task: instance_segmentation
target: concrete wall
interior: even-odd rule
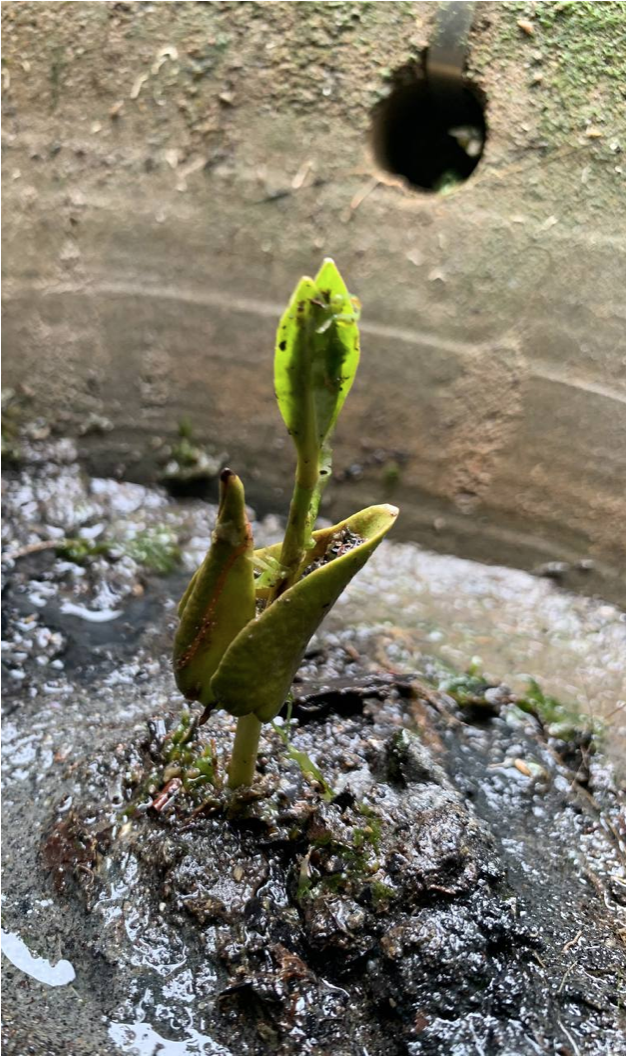
[[[375,169],[370,146],[371,110],[390,88],[393,71],[420,58],[437,5],[429,3],[24,3],[3,4],[5,72],[4,141],[5,385],[27,384],[39,409],[64,430],[81,432],[103,414],[115,429],[81,436],[82,451],[98,467],[141,478],[153,473],[156,439],[172,435],[182,415],[248,479],[251,499],[266,509],[285,505],[291,454],[272,396],[271,362],[276,321],[297,278],[331,254],[363,304],[363,363],[338,431],[335,469],[361,464],[361,476],[332,483],[328,514],[393,495],[403,506],[402,532],[438,548],[530,567],[546,558],[594,559],[609,596],[626,564],[626,343],[624,333],[624,190],[620,151],[626,140],[617,105],[620,80],[603,51],[619,60],[612,12],[619,4],[536,5],[480,3],[471,37],[470,73],[487,96],[490,139],[473,178],[450,196],[421,194]],[[587,32],[594,41],[591,66],[580,70],[580,41]],[[400,463],[400,481],[392,491],[388,467]]]

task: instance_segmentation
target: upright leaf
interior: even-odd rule
[[[351,297],[341,276],[332,259],[327,258],[314,280],[304,277],[297,286],[290,303],[279,324],[274,362],[276,398],[285,423],[294,440],[298,455],[305,459],[314,459],[326,444],[354,380],[359,360],[359,335],[357,323],[360,309],[358,301]]]
[[[185,696],[205,704],[211,699],[210,681],[230,643],[255,615],[255,597],[252,559],[253,545],[251,528],[246,515],[244,491],[240,479],[229,470],[223,470],[220,481],[220,505],[211,547],[184,594],[179,607],[180,621],[174,643],[174,668],[177,685]]]
[[[297,455],[296,479],[280,561],[286,572],[284,581],[273,590],[272,597],[294,583],[295,571],[309,542],[317,514],[322,490],[331,474],[330,438],[339,413],[354,380],[359,358],[358,301],[351,297],[333,261],[327,258],[314,280],[304,277],[298,285],[278,328],[275,358],[275,389],[279,408],[296,447]]]

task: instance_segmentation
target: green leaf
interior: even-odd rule
[[[306,276],[301,280],[279,325],[275,356],[275,389],[280,411],[296,446],[297,458],[296,478],[280,560],[286,572],[283,581],[271,591],[270,599],[293,585],[304,552],[309,545],[323,489],[330,477],[331,459],[330,438],[339,413],[353,383],[359,360],[359,336],[357,324],[360,306],[350,295],[333,261],[327,258],[314,280]]]
[[[333,790],[328,783],[320,769],[306,752],[298,750],[294,747],[285,731],[273,722],[272,726],[283,742],[287,751],[287,755],[300,769],[303,776],[316,780],[322,788],[323,792],[322,796],[324,800],[329,801],[333,799],[335,795]]]
[[[179,606],[180,622],[174,643],[174,668],[177,685],[187,698],[200,701],[204,705],[211,700],[210,681],[230,643],[255,616],[254,579],[252,561],[253,544],[251,528],[246,515],[244,491],[240,479],[229,470],[223,470],[220,480],[220,508],[211,546],[202,564],[191,580]]]
[[[237,717],[253,713],[263,722],[268,722],[278,713],[287,696],[294,676],[311,637],[350,580],[360,570],[396,520],[398,510],[389,504],[368,508],[332,527],[315,532],[315,546],[307,552],[301,568],[324,556],[331,541],[344,529],[363,539],[361,543],[304,576],[269,606],[253,623],[242,628],[227,650],[211,682],[212,701]]]
[[[354,380],[359,360],[359,302],[351,297],[337,268],[331,259],[326,259],[314,280],[304,277],[298,285],[278,328],[275,357],[275,388],[279,408],[301,458],[315,463],[315,470]]]

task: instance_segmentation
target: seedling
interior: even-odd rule
[[[286,730],[272,720],[272,727],[283,743],[285,747],[288,758],[297,764],[302,774],[315,780],[321,788],[323,799],[327,801],[333,800],[335,793],[329,785],[321,771],[306,752],[297,750],[292,744],[290,738],[291,711],[292,705],[290,700],[287,712],[286,723]]]
[[[187,417],[183,417],[178,424],[178,439],[169,452],[169,457],[160,476],[161,482],[173,492],[189,489],[215,479],[221,469],[223,456],[214,456],[197,442],[191,421]]]
[[[294,488],[284,540],[279,544],[255,550],[246,511],[242,481],[230,469],[223,470],[220,477],[220,504],[211,547],[181,599],[173,663],[178,686],[188,699],[199,701],[205,708],[201,722],[218,706],[238,719],[229,772],[229,787],[248,785],[253,781],[262,724],[271,722],[283,706],[310,639],[351,578],[360,570],[396,520],[398,508],[387,504],[370,507],[329,528],[314,530],[323,488],[331,475],[331,436],[341,409],[353,383],[359,360],[358,301],[351,297],[333,261],[326,259],[315,279],[302,278],[278,326],[274,366],[276,395],[279,409],[295,445],[297,458]]]

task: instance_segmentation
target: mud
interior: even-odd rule
[[[331,626],[315,640],[298,676],[287,748],[285,718],[262,739],[258,783],[244,800],[224,792],[223,779],[234,721],[219,713],[197,734],[178,725],[183,704],[173,685],[169,657],[176,596],[207,542],[215,510],[205,503],[175,503],[160,491],[84,477],[67,444],[31,446],[25,467],[6,480],[6,549],[15,556],[5,563],[7,674],[4,783],[5,887],[4,927],[38,961],[39,979],[10,962],[15,940],[4,958],[6,1054],[543,1054],[619,1054],[626,1048],[624,811],[620,792],[590,722],[559,723],[496,678],[454,676],[441,657],[429,659],[394,626],[351,625],[350,607],[377,587],[377,573],[365,574]],[[120,547],[132,534],[168,527],[184,554],[177,572],[161,578]],[[119,548],[72,562],[52,549],[25,550],[56,536],[115,540]],[[270,542],[281,530],[274,520],[255,526],[255,538]]]

